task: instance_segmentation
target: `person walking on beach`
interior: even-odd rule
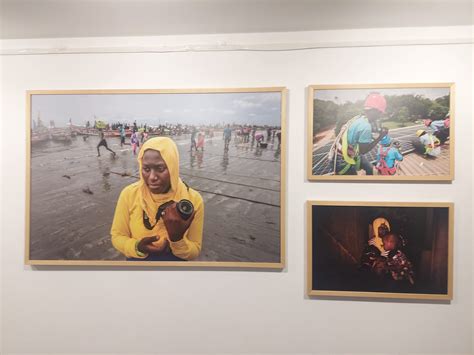
[[[257,143],[257,147],[260,147],[263,142],[264,144],[264,134],[260,132],[259,132],[255,135],[255,139]]]
[[[197,148],[196,139],[197,131],[195,127],[193,127],[191,133],[191,146],[190,151],[194,150],[192,149],[194,148],[197,152]]]
[[[121,147],[126,144],[125,141],[126,137],[126,133],[125,130],[124,125],[121,125],[120,128],[120,133]]]
[[[102,146],[103,146],[112,153],[115,158],[116,154],[116,153],[108,147],[107,140],[106,142],[105,135],[102,129],[99,129],[99,138],[100,140],[97,146],[98,157],[100,157],[100,152],[99,148]]]
[[[225,129],[224,128],[223,136],[225,145],[224,150],[228,150],[229,148],[229,144],[231,140],[232,131],[229,124],[228,123]]]
[[[131,142],[133,154],[136,155],[136,151],[139,146],[139,140],[136,132],[133,132],[131,138]]]
[[[201,148],[201,151],[204,151],[205,135],[205,133],[201,131],[198,134],[198,139],[196,147],[196,151],[199,149],[197,148]]]
[[[211,128],[209,128],[208,131],[209,142],[212,147],[213,144],[214,130]]]

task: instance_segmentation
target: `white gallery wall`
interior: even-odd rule
[[[2,273],[3,265],[3,261],[2,263],[3,255],[2,251],[3,247],[3,213],[2,211],[3,207],[3,203],[0,203],[0,353],[2,352],[3,346],[3,306],[3,293],[2,289],[3,271]],[[3,58],[4,57],[0,56],[0,107],[3,107]],[[0,155],[0,166],[2,170],[0,177],[0,186],[3,186],[3,152]],[[3,110],[0,110],[0,132],[3,125]],[[2,189],[0,187],[0,201],[3,201]],[[2,152],[1,148],[0,152]]]
[[[472,336],[473,182],[473,75],[472,27],[452,27],[448,28],[358,30],[294,33],[135,38],[109,38],[2,41],[2,66],[1,193],[2,353],[257,353],[421,353],[468,354],[473,352]],[[283,271],[208,270],[63,267],[33,268],[23,264],[25,220],[25,119],[26,89],[127,89],[263,87],[283,86],[288,87],[286,229],[287,265]],[[455,101],[456,169],[453,183],[311,183],[306,180],[306,87],[311,84],[388,83],[430,83],[451,81],[456,84]],[[306,225],[305,200],[455,202],[454,276],[454,298],[452,302],[437,302],[310,299],[305,296]],[[234,50],[248,46],[252,51]]]

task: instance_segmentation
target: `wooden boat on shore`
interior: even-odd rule
[[[72,141],[72,137],[71,134],[65,133],[54,133],[52,134],[51,135],[51,139],[56,142],[70,142]]]
[[[32,132],[31,137],[31,143],[32,145],[41,144],[49,141],[50,140],[50,136],[48,132]]]
[[[72,130],[68,128],[53,128],[51,129],[50,130],[50,135],[52,140],[56,142],[71,142],[72,140]]]

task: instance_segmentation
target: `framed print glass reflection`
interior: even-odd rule
[[[446,300],[452,300],[453,216],[453,203],[406,203],[384,202],[345,202],[307,201],[308,214],[307,247],[308,253],[307,276],[308,295],[327,297],[365,297]]]
[[[308,123],[307,176],[309,180],[348,180],[371,181],[377,180],[418,181],[450,181],[454,179],[454,83],[436,83],[434,84],[375,84],[353,85],[318,85],[310,86],[308,92]]]
[[[126,90],[33,91],[27,92],[27,200],[26,263],[33,265],[89,265],[239,267],[254,268],[283,268],[285,258],[284,217],[286,134],[285,129],[286,93],[285,88],[251,88],[246,89]]]

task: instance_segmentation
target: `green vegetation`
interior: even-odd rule
[[[386,115],[388,119],[382,123],[384,127],[391,128],[396,128],[414,125],[416,121],[428,118],[435,120],[443,119],[449,110],[449,95],[432,100],[421,95],[386,95],[387,105],[387,110]],[[313,103],[314,111],[314,117],[313,134],[326,129],[336,124],[336,133],[343,124],[353,117],[363,112],[364,101],[360,100],[356,102],[348,102],[338,105],[332,101],[314,99]]]

